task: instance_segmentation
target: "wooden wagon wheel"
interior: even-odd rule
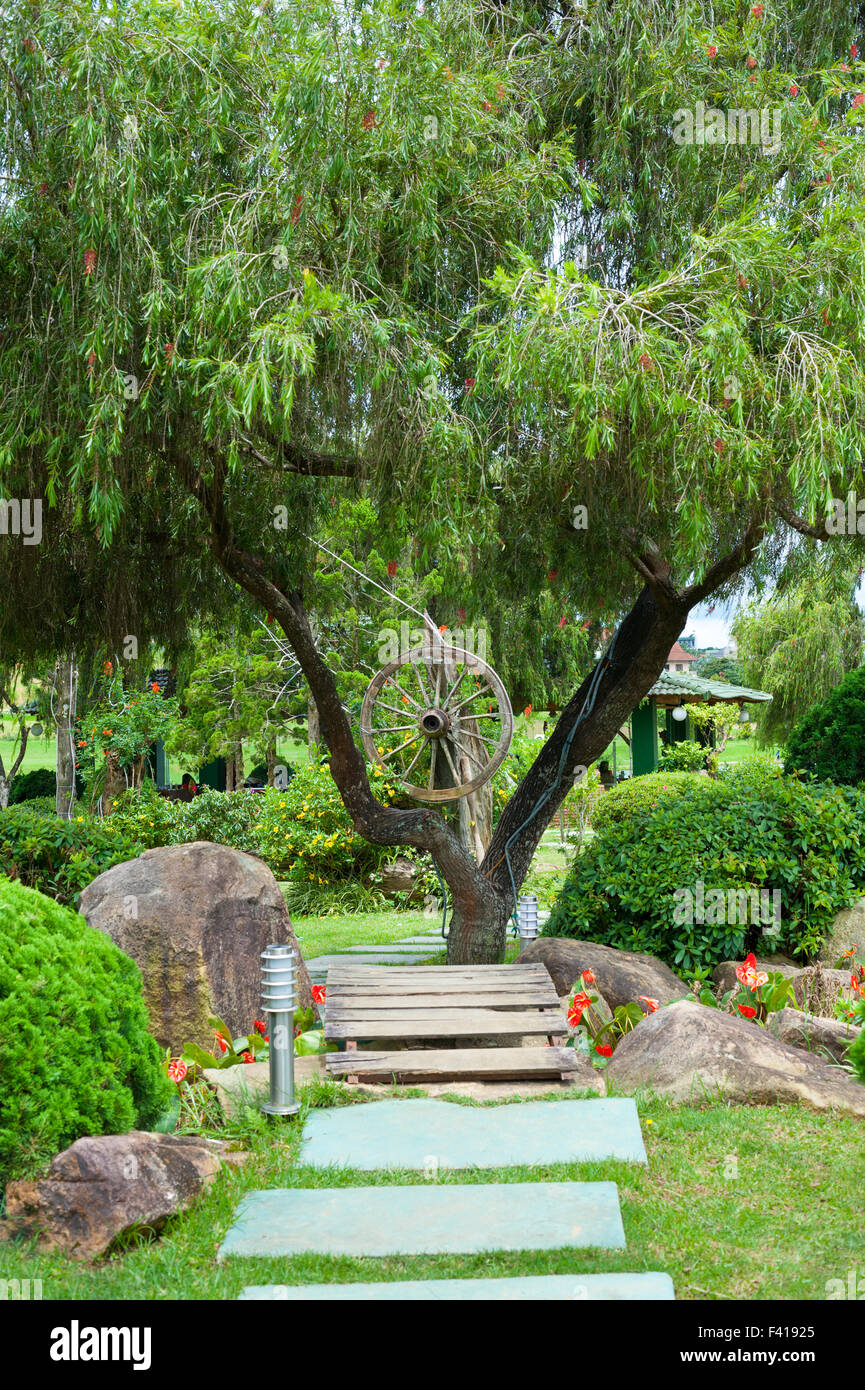
[[[451,801],[468,795],[492,778],[506,756],[513,732],[513,714],[505,688],[494,670],[478,657],[462,649],[443,645],[440,638],[437,644],[421,646],[389,663],[374,677],[365,694],[361,712],[361,735],[369,761],[382,767],[416,799],[431,802]]]

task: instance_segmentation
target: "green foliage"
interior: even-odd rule
[[[848,1052],[848,1059],[860,1081],[865,1082],[865,1025]]]
[[[686,773],[673,771],[652,773],[630,778],[607,789],[592,815],[592,828],[598,831],[614,825],[629,824],[637,817],[648,813],[658,804],[663,796],[665,800],[690,789],[694,779]]]
[[[806,785],[764,765],[749,762],[730,769],[715,780],[682,774],[680,784],[658,788],[653,799],[605,821],[577,860],[543,934],[577,937],[657,955],[682,973],[727,959],[741,958],[747,949],[809,954],[817,950],[837,910],[853,901],[865,880],[865,794],[847,789]],[[710,890],[779,890],[781,905],[779,931],[763,933],[764,923],[736,920],[737,912],[721,914],[725,921],[693,921],[690,925],[681,911],[683,889],[691,891],[695,904],[700,883],[708,901]]]
[[[703,746],[692,740],[681,740],[662,747],[659,756],[659,766],[661,771],[706,771],[716,766],[717,760],[713,749]]]
[[[104,699],[92,706],[84,719],[80,720],[76,742],[79,765],[89,773],[88,781],[103,767],[102,760],[106,754],[113,754],[120,768],[132,770],[135,783],[141,780],[144,763],[152,746],[158,739],[167,740],[176,726],[178,715],[178,699],[164,697],[157,687],[124,695],[116,677],[108,690],[116,695],[114,700]]]
[[[12,783],[9,798],[9,806],[39,798],[51,798],[52,802],[56,799],[56,774],[54,770],[46,768],[40,768],[17,774]],[[76,792],[79,797],[83,789],[83,780],[76,775]]]
[[[726,683],[741,686],[747,685],[743,666],[737,658],[727,657],[703,657],[697,659],[693,668],[694,674],[706,679],[713,679]]]
[[[81,917],[37,892],[0,878],[0,1031],[3,1083],[0,1087],[0,1182],[37,1169],[46,1158],[82,1136],[149,1128],[166,1108],[172,1089],[164,1074],[158,1043],[150,1036],[139,971],[133,962],[115,947],[107,935],[89,927]]]
[[[835,567],[811,565],[801,578],[767,600],[739,612],[733,627],[747,679],[744,684],[772,693],[772,702],[757,707],[758,740],[764,744],[780,743],[791,736],[792,727],[806,718],[815,703],[822,704],[862,660],[865,623],[853,597],[857,580],[840,571],[837,561]]]
[[[147,847],[123,826],[82,814],[66,821],[27,802],[0,812],[0,871],[30,887],[38,889],[61,903],[74,903],[81,890],[98,875],[116,864],[136,857]]]
[[[821,703],[814,706],[795,727],[790,735],[785,751],[785,766],[788,771],[798,770],[835,783],[855,785],[865,781],[865,666],[846,676],[839,686]]]

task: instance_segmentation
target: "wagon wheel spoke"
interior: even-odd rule
[[[422,737],[419,732],[411,739],[407,740],[396,748],[391,750],[385,754],[380,755],[381,761],[384,762],[392,758],[405,749],[413,745],[417,737]]]
[[[430,703],[431,697],[425,686],[421,675],[419,662],[412,662],[414,672],[420,691],[423,704],[425,707]]]
[[[431,740],[431,754],[430,773],[428,785],[428,790],[433,790],[435,782],[435,774],[436,756],[438,745],[438,740]]]
[[[400,709],[377,699],[376,703],[376,707],[404,716],[407,712],[403,709]]]
[[[456,768],[448,745],[448,737],[441,740],[444,753],[450,769],[451,773],[454,778],[454,787],[461,786],[461,777]]]
[[[404,731],[417,728],[415,723],[397,726],[377,726],[369,731],[375,736],[382,733]]]
[[[391,676],[388,683],[392,684],[403,700],[411,704],[417,709],[423,708],[402,686],[395,676]]]
[[[487,765],[488,759],[482,760],[473,752],[469,746],[464,746],[458,736],[454,735],[453,740],[461,755],[473,761],[479,769],[483,770]]]
[[[473,699],[478,698],[484,695],[485,691],[489,691],[490,693],[494,693],[489,685],[487,685],[468,696],[457,704],[452,707],[454,712],[457,712],[461,709]]]
[[[422,739],[418,751],[401,776],[406,781],[409,775],[420,757],[425,751],[428,740]]]

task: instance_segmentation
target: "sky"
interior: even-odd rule
[[[738,609],[738,603],[723,604],[719,602],[713,605],[710,600],[709,604],[699,606],[690,613],[683,635],[696,635],[696,649],[707,647],[725,647],[730,640],[730,628]],[[714,611],[708,612],[714,605]]]

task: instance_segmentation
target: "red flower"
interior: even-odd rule
[[[85,276],[91,275],[95,267],[97,253],[95,249],[89,248],[84,251],[84,272]]]
[[[266,1022],[259,1020],[254,1020],[254,1030],[263,1036],[265,1035],[266,1029]]]
[[[187,1064],[183,1059],[178,1058],[169,1060],[167,1068],[167,1074],[169,1078],[177,1084],[183,1081],[187,1074],[188,1070]]]
[[[767,983],[769,977],[765,972],[757,971],[756,966],[756,959],[753,952],[748,954],[743,963],[735,968],[736,979],[745,984],[753,991],[760,985]]]
[[[395,560],[387,561],[387,575],[392,578],[396,575],[398,568],[398,564]]]
[[[713,443],[713,447],[718,455],[721,456],[725,450],[726,446],[723,440],[716,438]]]
[[[755,57],[749,56],[746,61],[746,64],[749,69],[752,69],[756,67],[756,63],[757,61]]]
[[[87,361],[88,363],[88,372],[92,375],[97,359],[95,352],[91,349],[88,355]]]
[[[482,101],[482,107],[485,112],[489,112],[492,108],[491,103],[487,100]]]
[[[315,1004],[324,1004],[326,1000],[326,987],[321,985],[314,985],[312,988],[312,999]]]
[[[567,625],[567,618],[563,614],[559,621],[558,626],[560,629]]]
[[[303,205],[304,200],[303,195],[299,194],[295,200],[290,215],[290,220],[292,225],[295,225],[299,219]]]
[[[175,347],[175,343],[168,343],[164,345],[164,351],[169,365],[171,364]]]
[[[764,8],[763,4],[757,4],[752,7],[752,15],[757,19],[762,19],[764,14]]]
[[[757,1009],[751,1006],[739,1004],[737,1007],[740,1014],[749,1019],[756,1017]]]
[[[475,386],[475,378],[471,377],[467,377],[465,380],[465,388],[466,394],[470,394]]]
[[[497,83],[496,88],[496,96],[499,101],[505,100],[506,92],[504,87],[502,83]]]
[[[865,103],[865,94],[860,92],[855,95],[853,99],[852,106],[854,108],[862,107]]]
[[[600,1055],[608,1058],[612,1056],[613,1050],[611,1044],[596,1044],[595,1051]]]
[[[227,1043],[223,1035],[217,1031],[214,1035],[217,1046],[220,1052],[224,1053],[227,1049]]]
[[[375,110],[369,110],[364,116],[362,120],[362,128],[365,130],[370,130],[375,127],[377,123]]]
[[[441,624],[438,629],[440,633],[443,633],[447,631],[447,625],[445,624]]]
[[[241,1054],[242,1060],[245,1063],[250,1063],[254,1062],[254,1057],[252,1053],[248,1051],[246,1051]]]
[[[160,685],[156,682],[150,682],[150,688],[152,693],[160,693]]]
[[[849,72],[850,70],[849,65],[843,63],[839,65],[839,70],[843,72]]]
[[[528,704],[524,709],[523,713],[525,717],[529,717],[532,712],[532,704]]]
[[[552,583],[557,576],[557,569],[552,569],[547,573],[546,578],[548,582]]]
[[[587,984],[594,984],[596,981],[596,977],[591,969],[587,969],[582,972],[581,979]]]
[[[716,58],[718,50],[715,45],[709,45],[707,48],[707,53],[709,58]]]
[[[659,1006],[659,1001],[650,997],[641,995],[637,996],[638,1000],[646,1004],[648,1013],[652,1013],[658,1010]]]
[[[104,674],[109,675],[113,672],[113,664],[110,660],[106,660],[103,666],[103,670]]]
[[[799,90],[798,86],[794,83],[791,83],[789,87],[789,93],[791,97],[795,97],[798,94]]]
[[[48,194],[49,188],[47,182],[42,182],[39,187],[39,193],[44,196]]]
[[[654,364],[652,359],[648,353],[645,352],[640,355],[639,364],[643,370],[654,370]]]
[[[850,46],[850,56],[855,60],[858,56],[858,52],[859,52],[857,44],[854,41]]]

